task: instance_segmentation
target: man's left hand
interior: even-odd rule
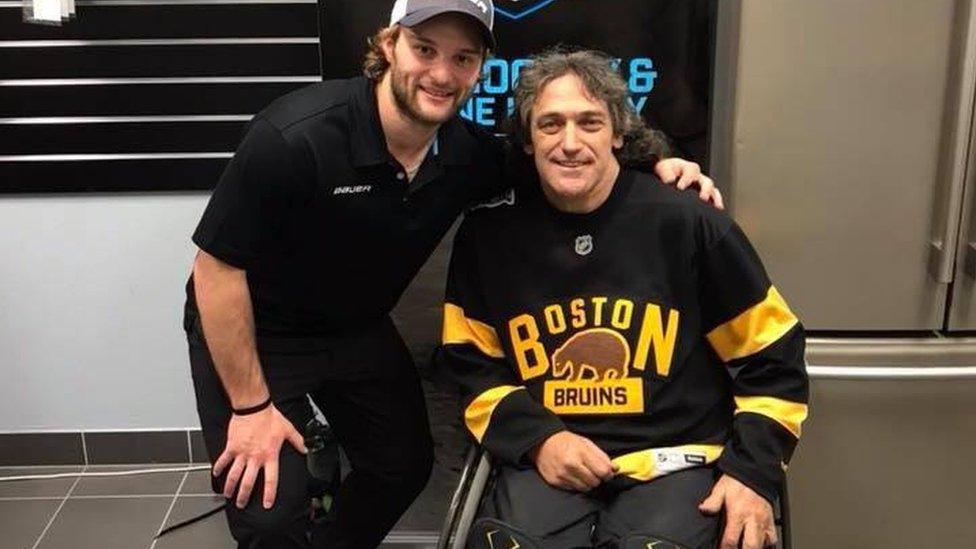
[[[749,487],[729,475],[722,475],[707,498],[699,506],[699,510],[708,515],[717,514],[724,506],[726,514],[726,526],[719,547],[723,549],[735,549],[741,546],[744,549],[759,549],[776,545],[777,537],[772,508],[769,502]]]
[[[657,162],[654,168],[655,173],[664,183],[669,184],[675,183],[677,188],[683,190],[694,184],[698,184],[700,200],[712,203],[718,210],[724,210],[724,205],[721,193],[710,178],[702,173],[700,167],[697,163],[678,158],[668,158]]]

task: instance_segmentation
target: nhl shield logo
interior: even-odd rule
[[[593,249],[593,241],[591,235],[581,235],[576,238],[575,243],[575,252],[579,255],[584,256],[589,254]]]

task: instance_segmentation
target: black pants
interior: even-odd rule
[[[628,536],[649,535],[692,548],[715,548],[717,543],[720,520],[717,516],[705,516],[698,509],[698,504],[707,497],[716,480],[716,471],[710,467],[700,467],[679,471],[616,493],[598,490],[589,494],[558,489],[547,484],[535,469],[518,469],[502,466],[497,473],[495,487],[488,501],[484,515],[493,517],[512,526],[531,537],[544,549],[564,549],[589,547],[608,548],[622,547]]]
[[[301,432],[313,413],[305,394],[309,395],[325,415],[349,459],[352,469],[337,492],[329,518],[314,527],[309,519],[309,479],[304,457],[285,441],[280,454],[279,484],[274,506],[268,510],[262,509],[262,476],[258,478],[247,507],[238,510],[231,499],[226,512],[229,529],[241,548],[376,548],[427,483],[433,462],[433,447],[421,385],[410,355],[391,322],[378,329],[333,339],[310,350],[275,350],[274,345],[258,342],[259,356],[275,405]],[[211,464],[224,451],[231,409],[209,354],[197,330],[188,331],[190,361],[200,421]],[[221,492],[225,477],[214,478],[214,491]],[[381,364],[355,364],[366,357]]]

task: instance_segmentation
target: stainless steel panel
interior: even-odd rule
[[[962,228],[956,251],[955,272],[954,283],[952,287],[951,305],[947,323],[947,330],[976,330],[976,217],[973,202],[976,198],[976,194],[971,178],[967,185],[965,205],[961,224]],[[970,164],[970,169],[976,168],[976,158],[971,157]]]
[[[812,366],[852,366],[864,369],[880,367],[924,368],[947,367],[976,367],[976,338],[955,338],[933,337],[931,338],[863,338],[851,339],[829,338],[807,338],[806,362]]]
[[[733,199],[731,170],[732,164],[732,140],[734,116],[736,68],[738,64],[740,13],[741,0],[729,0],[716,3],[716,19],[714,63],[712,77],[712,98],[711,115],[709,123],[709,161],[708,172],[724,191],[726,206],[731,208]]]
[[[961,2],[958,7],[953,39],[953,56],[956,60],[955,67],[950,69],[947,89],[943,139],[944,154],[938,176],[948,184],[939,188],[937,199],[937,212],[930,250],[929,274],[938,282],[953,282],[953,267],[959,240],[960,216],[963,209],[964,192],[971,168],[969,153],[973,124],[973,104],[976,93],[976,13],[969,2]]]
[[[826,547],[861,548],[976,547],[976,524],[970,518],[976,503],[976,488],[968,472],[976,456],[976,338],[860,339],[809,338],[807,356],[811,381],[811,414],[803,429],[802,438],[789,471],[794,546],[800,549]]]
[[[952,219],[950,185],[960,96],[953,87],[962,65],[969,0],[867,0],[863,1],[745,0],[741,3],[734,91],[716,95],[716,109],[721,114],[723,99],[731,101],[732,119],[728,162],[733,213],[761,253],[770,273],[808,328],[838,330],[910,330],[942,328],[947,285],[933,280],[928,271],[931,240],[939,240]]]
[[[860,381],[815,379],[812,383],[811,413],[789,472],[794,547],[801,549],[826,547],[857,548],[976,547],[976,524],[971,517],[976,505],[976,491],[970,470],[976,459],[976,398],[976,379],[933,381]]]
[[[963,202],[962,218],[960,224],[960,236],[956,244],[954,281],[946,329],[951,330],[976,330],[976,206],[976,182],[976,147],[972,146],[976,139],[976,125],[970,131],[965,191]]]

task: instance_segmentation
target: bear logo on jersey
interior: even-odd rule
[[[607,414],[640,413],[644,412],[643,383],[641,377],[627,378],[631,356],[630,346],[625,338],[615,330],[604,328],[591,328],[577,333],[564,342],[552,355],[551,359],[553,379],[544,382],[544,405],[557,414]]]
[[[604,328],[593,328],[575,334],[552,354],[553,377],[576,381],[590,380],[595,381],[627,378],[630,355],[630,348],[625,338],[616,331]]]

